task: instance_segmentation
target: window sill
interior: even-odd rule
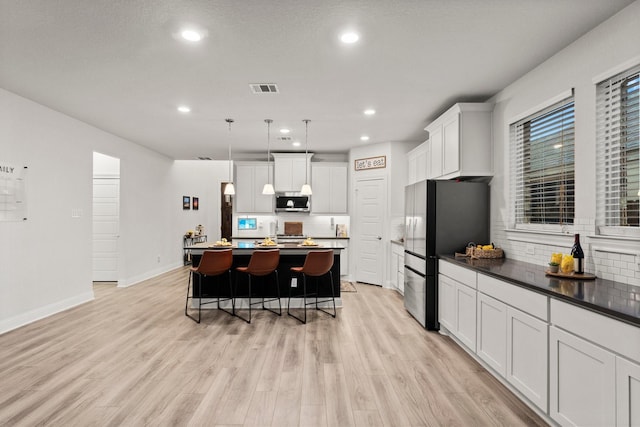
[[[511,241],[519,241],[529,243],[560,246],[572,246],[574,238],[573,233],[565,232],[558,232],[547,230],[534,230],[512,229],[506,229],[507,239]]]

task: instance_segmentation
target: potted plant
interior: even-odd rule
[[[549,271],[553,273],[557,273],[559,269],[559,263],[555,262],[550,262],[548,263],[549,267]]]

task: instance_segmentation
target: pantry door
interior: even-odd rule
[[[382,178],[370,179],[356,181],[355,228],[356,226],[356,270],[355,275],[356,281],[382,286],[384,274],[383,247],[382,237],[385,206],[383,202],[386,198],[386,180]]]
[[[94,153],[93,200],[93,282],[118,282],[119,234],[120,177],[120,170],[119,159],[97,153]]]

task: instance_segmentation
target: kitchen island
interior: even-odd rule
[[[326,242],[320,243],[316,246],[304,246],[293,243],[283,243],[272,246],[262,246],[256,243],[244,242],[235,242],[230,246],[217,246],[211,242],[204,242],[187,247],[192,253],[193,265],[197,266],[204,251],[209,250],[218,250],[231,248],[233,254],[232,277],[236,294],[240,299],[248,294],[248,278],[246,274],[236,274],[235,267],[248,265],[252,253],[257,250],[280,249],[280,261],[278,267],[280,297],[283,298],[283,306],[286,302],[293,276],[290,271],[291,267],[303,265],[308,251],[332,249],[334,253],[334,263],[331,270],[333,274],[333,292],[336,299],[336,304],[340,306],[340,251],[346,248],[337,242]],[[210,277],[204,279],[202,285],[202,293],[206,298],[223,297],[229,297],[228,287],[224,284],[216,285],[218,278]],[[276,291],[270,275],[268,282],[261,278],[254,279],[253,291],[255,296],[276,297]],[[318,293],[320,297],[331,297],[331,289],[328,279],[322,278],[319,285]],[[199,278],[196,274],[194,278],[194,297],[198,298]],[[292,298],[296,298],[296,290],[301,289],[302,281],[300,277],[297,289],[292,289]],[[308,289],[315,289],[314,278],[308,281]],[[292,305],[298,305],[298,301],[293,301]]]

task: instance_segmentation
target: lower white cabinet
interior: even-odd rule
[[[476,345],[476,290],[440,273],[438,281],[439,319],[441,326],[443,326],[461,342],[475,353]]]
[[[440,326],[445,328],[452,333],[456,330],[456,303],[455,305],[456,282],[448,277],[441,274],[440,273],[438,283],[438,310]]]
[[[617,403],[616,418],[618,427],[640,426],[640,365],[629,361],[620,357],[616,357],[616,375]]]
[[[503,303],[485,294],[479,293],[477,299],[477,316],[478,320],[477,337],[477,355],[503,377],[506,375],[507,343],[507,306]]]
[[[602,348],[574,335],[553,326],[550,329],[550,417],[561,425],[566,426],[616,426],[616,359],[614,355]]]
[[[457,282],[456,289],[456,305],[457,327],[455,331],[456,337],[470,349],[474,352],[476,351],[476,298],[477,294],[476,290],[461,284]]]
[[[548,409],[548,323],[540,320],[519,310],[507,306],[506,312],[507,324],[507,355],[505,379],[545,413]]]
[[[396,243],[391,243],[390,272],[389,274],[390,284],[392,288],[402,293],[404,292],[404,247]]]
[[[547,360],[548,344],[548,324],[538,319],[478,291],[477,315],[478,319],[477,346],[477,354],[482,360],[510,383],[533,403],[546,413],[547,410],[548,382],[547,377],[548,365]]]

